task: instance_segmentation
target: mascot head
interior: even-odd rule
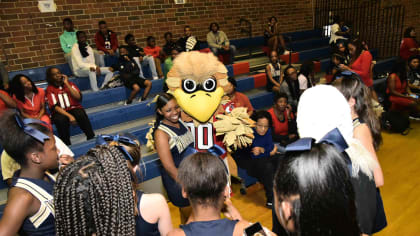
[[[183,111],[201,123],[207,122],[218,108],[224,93],[222,86],[225,86],[227,82],[227,68],[211,53],[203,53],[195,51],[191,52],[185,52],[178,55],[174,61],[173,67],[171,69],[168,73],[166,84],[173,93]]]

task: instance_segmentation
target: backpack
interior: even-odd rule
[[[383,113],[382,112],[381,121],[381,125],[383,129],[390,132],[399,133],[403,135],[407,135],[409,131],[410,126],[410,122],[408,116],[399,112],[393,111],[388,111]]]

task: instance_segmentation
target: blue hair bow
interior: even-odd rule
[[[339,128],[334,128],[334,129],[327,133],[319,142],[320,143],[326,143],[334,145],[334,146],[339,152],[343,152],[344,150],[348,148],[348,144],[346,142],[344,138],[338,129]],[[302,151],[306,151],[311,149],[313,144],[315,140],[312,138],[302,138],[298,140],[297,141],[290,144],[286,147],[286,152]]]
[[[40,120],[33,119],[27,118],[29,119],[23,119],[17,114],[15,114],[15,119],[17,123],[18,127],[20,127],[24,132],[26,134],[30,136],[40,142],[44,144],[45,142],[45,140],[49,140],[50,138],[49,136],[32,127],[28,126],[30,124],[36,124],[47,125],[46,123]]]
[[[124,144],[139,145],[131,138],[126,136],[114,135],[99,135],[96,140],[96,144],[99,145],[108,145],[108,142],[113,141]],[[120,145],[116,145],[116,146],[124,155],[126,159],[126,160],[130,160],[132,162],[134,161],[133,157],[130,155],[128,151],[124,147]]]

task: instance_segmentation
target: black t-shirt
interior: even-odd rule
[[[191,51],[198,50],[200,50],[200,45],[201,41],[200,41],[194,36],[190,36],[190,37],[184,36],[185,37],[181,37],[177,42],[177,44],[182,50],[183,51],[188,51],[186,50],[187,46],[187,43],[189,38],[192,37],[194,37],[196,41],[195,45],[192,47]]]
[[[128,52],[130,54],[128,54],[130,58],[144,56],[144,52],[143,48],[136,46],[138,45],[134,45],[132,46],[127,46]]]
[[[163,47],[163,49],[164,53],[168,56],[172,55],[171,54],[172,49],[173,49],[178,45],[175,42],[171,41],[172,42],[167,42]]]
[[[130,59],[128,62],[124,57],[120,56],[118,60],[118,63],[113,65],[112,67],[115,71],[119,71],[120,72],[120,76],[123,81],[129,80],[135,78],[136,78],[139,76],[140,70],[136,62],[130,57]]]

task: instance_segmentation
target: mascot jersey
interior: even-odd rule
[[[214,129],[210,119],[215,119],[214,115],[219,107],[224,91],[222,87],[227,84],[227,68],[211,53],[203,53],[195,51],[191,52],[180,53],[174,61],[174,65],[168,73],[168,78],[166,82],[170,91],[173,93],[179,105],[182,109],[190,118],[186,123],[187,126],[193,134],[196,149],[200,151],[205,151],[211,149],[216,144],[222,144],[215,136]]]

